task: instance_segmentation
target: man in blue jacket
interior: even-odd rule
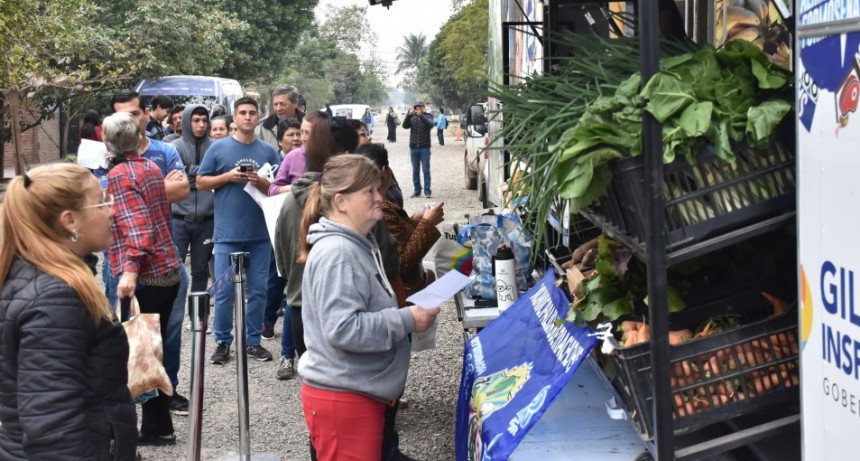
[[[420,174],[423,170],[424,182],[424,194],[426,198],[431,198],[430,149],[430,133],[434,126],[433,116],[424,112],[425,107],[422,101],[417,101],[404,119],[403,127],[410,130],[409,146],[413,173],[413,193],[410,198],[420,197],[422,191]]]

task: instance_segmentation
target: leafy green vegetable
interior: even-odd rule
[[[752,146],[759,146],[766,143],[767,139],[772,135],[777,126],[787,113],[791,111],[792,107],[789,103],[783,100],[771,100],[766,101],[759,105],[752,107],[748,110],[746,132],[747,138]]]

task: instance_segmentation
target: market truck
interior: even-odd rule
[[[860,247],[855,245],[860,133],[860,2],[853,0],[712,0],[618,2],[490,0],[490,80],[512,89],[496,91],[485,112],[470,107],[467,124],[486,126],[491,141],[481,181],[488,205],[510,205],[510,197],[530,213],[547,201],[537,195],[554,194],[552,212],[527,221],[537,236],[548,224],[571,237],[561,245],[570,251],[546,254],[553,270],[567,280],[571,316],[590,324],[596,319],[613,320],[616,331],[595,367],[582,367],[557,399],[565,412],[546,411],[547,424],[530,426],[539,435],[520,441],[534,449],[513,451],[509,459],[627,459],[608,436],[588,438],[603,419],[592,411],[605,397],[576,378],[595,375],[611,384],[610,416],[624,418],[652,459],[800,459],[822,461],[859,459],[854,439],[860,432],[860,312],[853,286],[860,267]],[[493,323],[519,313],[516,304],[500,315],[469,316],[480,302],[460,295],[455,300],[465,328],[487,328],[468,339],[464,373],[488,373],[474,382],[488,387],[505,384],[504,393],[468,396],[470,423],[462,435],[470,451],[457,452],[457,459],[508,459],[490,456],[501,439],[528,425],[534,408],[508,409],[529,385],[529,373],[514,363],[487,372],[486,348]],[[565,133],[510,131],[510,127],[524,119],[541,121],[531,127],[538,131],[553,120],[545,107],[566,109],[569,100],[559,94],[541,95],[527,83],[571,69],[554,59],[565,55],[598,63],[600,68],[626,69],[623,78],[580,65],[576,72],[600,74],[603,85]],[[647,313],[629,317],[643,293],[611,293],[595,280],[627,275],[638,262],[647,274]],[[626,50],[606,41],[589,51],[552,42],[546,36],[560,31],[593,32],[592,37],[637,39],[639,48]],[[726,268],[728,273],[708,273],[707,282],[687,291],[683,307],[669,270],[681,267],[690,275],[709,265]],[[604,234],[594,248],[605,260],[585,275],[588,242],[573,235],[580,216]],[[685,36],[705,48],[678,49],[656,38]],[[500,433],[484,433],[492,417],[517,412]],[[538,188],[542,176],[571,182],[568,188]],[[589,179],[604,178],[600,196],[588,196]],[[545,234],[538,251],[563,240]],[[544,162],[559,147],[564,153],[556,165]],[[544,324],[550,346],[562,335]],[[633,23],[617,19],[620,14],[639,15]],[[532,105],[514,110],[516,96]],[[534,158],[522,153],[523,146],[534,146]],[[587,170],[575,160],[587,152]],[[775,278],[766,282],[758,276],[770,270]],[[578,263],[557,268],[564,258]],[[675,150],[693,138],[686,152]],[[572,100],[583,95],[567,88]]]
[[[857,233],[856,215],[860,212],[857,173],[860,169],[860,120],[857,111],[860,98],[860,2],[800,1],[797,5],[796,107],[798,142],[798,234],[801,316],[800,320],[803,457],[807,460],[839,460],[858,459],[856,436],[860,433],[860,280],[855,293],[855,280],[860,271],[860,246],[853,243]]]

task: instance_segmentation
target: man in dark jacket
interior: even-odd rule
[[[426,198],[431,198],[430,150],[430,134],[434,124],[433,116],[424,112],[425,105],[419,101],[414,104],[412,110],[404,117],[403,127],[410,130],[409,146],[413,173],[413,193],[410,198],[420,197],[421,193],[421,183],[420,172],[423,171],[424,179],[424,194]]]
[[[205,291],[209,277],[208,264],[212,254],[211,240],[214,228],[214,193],[209,190],[198,190],[196,186],[196,176],[197,170],[212,142],[208,135],[209,127],[208,110],[203,105],[189,105],[182,114],[182,137],[172,142],[179,153],[188,173],[191,190],[189,197],[172,205],[172,225],[174,242],[178,248],[179,259],[184,261],[190,246],[191,260],[191,291]]]
[[[268,143],[273,146],[276,150],[280,148],[280,141],[277,137],[277,132],[278,122],[290,118],[295,118],[301,123],[305,114],[298,109],[300,95],[294,86],[279,86],[272,91],[272,104],[274,112],[259,123],[255,130],[255,135],[257,139]]]

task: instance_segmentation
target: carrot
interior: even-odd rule
[[[630,321],[623,321],[621,325],[622,331],[626,333],[626,332],[633,331],[637,331],[644,322]]]
[[[775,317],[784,314],[788,308],[788,304],[784,301],[775,296],[765,292],[761,292],[761,294],[766,300],[770,302],[773,308],[773,313],[770,317]]]
[[[582,262],[584,256],[589,250],[598,249],[599,237],[597,237],[583,244],[576,248],[572,254],[571,261],[573,264]]]
[[[693,338],[693,333],[688,329],[683,329],[685,330],[671,331],[669,333],[669,345],[677,345],[687,341]]]
[[[636,329],[628,332],[624,338],[624,346],[629,347],[639,343],[639,333]]]

